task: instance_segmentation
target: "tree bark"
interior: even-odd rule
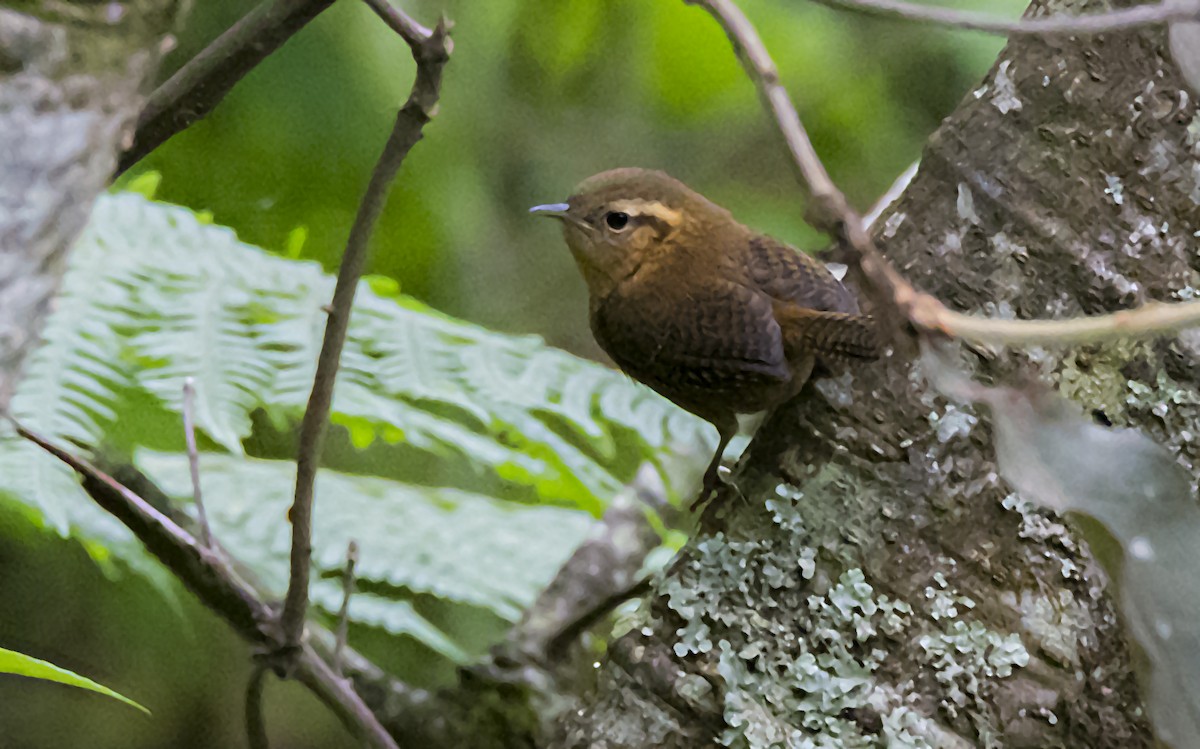
[[[660,581],[638,628],[616,640],[600,670],[598,687],[557,724],[556,747],[832,746],[999,747],[1138,747],[1154,745],[1125,637],[1102,572],[1068,521],[1025,504],[998,478],[988,416],[938,398],[915,363],[893,358],[819,381],[760,429],[736,482],[748,502],[728,498],[714,513],[718,530],[696,536]],[[1167,47],[1163,28],[1093,36],[1014,39],[985,80],[929,140],[916,179],[876,228],[881,250],[917,285],[958,310],[1021,318],[1062,317],[1193,297],[1200,268],[1200,116]],[[987,382],[1038,376],[1113,424],[1141,428],[1194,468],[1200,421],[1200,336],[977,356],[976,375]],[[1101,11],[1105,5],[1090,1],[1072,12]]]
[[[10,8],[0,8],[0,411],[6,410],[24,358],[36,340],[51,298],[65,269],[66,254],[87,220],[94,198],[106,187],[120,153],[132,137],[132,128],[143,102],[142,92],[153,77],[168,33],[181,13],[184,0],[126,0],[122,2],[73,2],[45,0],[19,0]]]

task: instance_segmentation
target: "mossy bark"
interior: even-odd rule
[[[129,143],[146,86],[151,82],[166,39],[184,5],[184,0],[127,0],[120,2],[17,0],[0,9],[0,291],[0,410],[6,409],[25,355],[35,341],[50,299],[64,270],[67,252],[86,222],[94,198],[110,180],[119,153]]]
[[[895,358],[820,381],[760,429],[736,482],[748,502],[728,498],[709,520],[718,530],[696,536],[658,585],[641,626],[616,642],[600,671],[599,687],[557,725],[556,747],[694,747],[713,743],[754,747],[1137,747],[1154,745],[1124,633],[1104,576],[1069,521],[1029,507],[997,475],[988,416],[940,399],[914,363]],[[883,252],[907,277],[954,308],[986,315],[1043,318],[1087,314],[1195,296],[1200,262],[1200,124],[1195,101],[1170,56],[1162,28],[1091,36],[1013,40],[985,79],[930,138],[917,177],[875,231]],[[1107,421],[1144,430],[1194,468],[1200,431],[1200,336],[1175,339],[976,356],[975,374],[985,381],[1013,382],[1030,375],[1045,379]],[[1099,12],[1103,4],[1091,1],[1073,12]]]

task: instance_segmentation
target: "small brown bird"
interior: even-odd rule
[[[696,505],[704,501],[717,486],[722,453],[738,428],[737,415],[769,410],[798,394],[816,364],[849,358],[876,358],[878,346],[870,318],[860,314],[856,298],[822,263],[736,221],[730,213],[663,172],[625,167],[597,174],[581,183],[566,203],[535,206],[531,212],[561,219],[567,243],[590,291],[590,326],[597,342],[625,373],[718,428],[720,440]]]

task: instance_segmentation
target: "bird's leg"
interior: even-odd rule
[[[714,426],[719,430],[719,442],[714,456],[705,473],[702,488],[698,497],[694,500],[689,509],[694,512],[706,503],[713,494],[723,483],[719,473],[724,451],[728,444],[737,433],[738,423],[735,416],[730,416],[713,421]]]

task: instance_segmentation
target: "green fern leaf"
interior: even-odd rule
[[[715,440],[711,428],[615,372],[549,348],[533,336],[504,336],[448,317],[379,283],[360,285],[333,403],[334,440],[327,460],[344,472],[322,471],[317,484],[314,599],[328,610],[341,598],[335,577],[350,538],[364,549],[359,571],[366,587],[354,620],[413,637],[456,662],[473,649],[444,630],[421,601],[482,612],[502,623],[516,620],[586,533],[592,519],[645,460],[662,465],[669,489],[677,495],[692,489]],[[203,453],[202,478],[219,539],[277,594],[285,582],[294,429],[308,399],[334,281],[318,265],[270,255],[187,211],[126,193],[101,197],[73,255],[60,295],[12,406],[18,419],[63,445],[133,455],[178,498],[190,497],[180,423],[183,382],[195,379],[197,429],[225,453]],[[158,570],[124,528],[93,506],[66,468],[12,436],[0,438],[0,498],[21,517],[82,539],[96,559],[120,558],[139,571]]]
[[[356,575],[397,592],[389,599],[375,594],[351,608],[352,619],[413,636],[451,658],[459,648],[416,612],[409,599],[417,593],[483,609],[514,623],[589,531],[594,521],[587,513],[559,508],[513,504],[453,489],[430,489],[380,479],[323,471],[318,477],[313,526],[314,600],[333,613],[341,602],[340,586],[326,579],[340,575],[348,543],[353,539],[360,549]],[[274,593],[281,597],[287,585],[291,527],[284,521],[291,502],[295,468],[293,463],[206,454],[201,463],[207,513],[215,536]],[[185,505],[192,492],[186,456],[145,451],[136,456],[138,465],[170,495]]]

